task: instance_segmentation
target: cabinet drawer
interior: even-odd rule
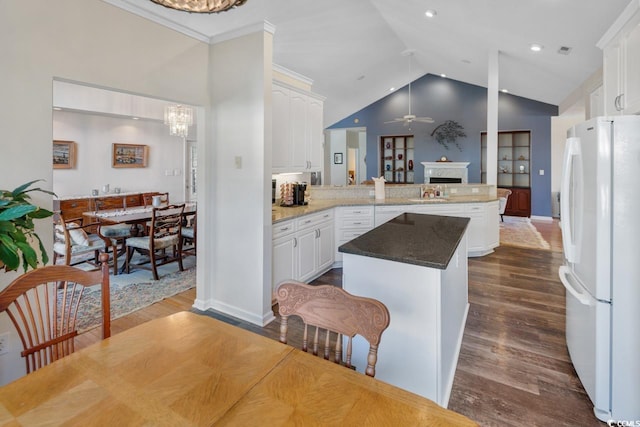
[[[272,230],[272,238],[275,239],[280,237],[285,236],[296,231],[296,225],[295,221],[285,221],[273,225]]]
[[[341,228],[347,229],[348,228],[371,228],[373,225],[373,219],[370,217],[365,217],[361,218],[343,218],[341,221]]]
[[[77,219],[82,218],[83,212],[87,212],[92,210],[92,199],[72,199],[60,201],[59,206],[61,213],[66,220]]]
[[[358,237],[364,234],[370,230],[368,229],[366,229],[361,230],[343,230],[340,232],[339,239],[340,244],[345,243]]]
[[[328,221],[333,220],[333,210],[328,210],[320,213],[307,215],[297,219],[297,229],[302,230],[314,227],[318,224]]]
[[[341,216],[346,217],[373,216],[373,207],[369,206],[358,206],[356,207],[341,207]]]
[[[124,201],[126,205],[126,207],[133,207],[140,206],[144,203],[142,203],[142,199],[140,194],[137,194],[133,195],[129,195],[125,196]]]
[[[98,210],[115,209],[122,209],[124,206],[124,199],[121,195],[116,197],[110,197],[96,198],[95,201],[96,207]]]
[[[465,210],[466,213],[483,213],[485,209],[485,204],[468,204],[470,205],[466,205]]]

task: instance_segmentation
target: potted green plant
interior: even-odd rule
[[[28,188],[39,180],[35,180],[22,185],[11,191],[0,189],[0,267],[9,270],[16,270],[22,264],[25,272],[30,268],[36,269],[38,262],[38,255],[35,249],[29,243],[34,239],[38,241],[42,264],[48,263],[48,256],[41,240],[34,230],[35,226],[34,220],[52,216],[53,212],[34,205],[30,202],[31,198],[28,193],[36,191],[54,195],[53,192],[39,188]]]

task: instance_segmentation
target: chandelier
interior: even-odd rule
[[[248,0],[151,0],[152,2],[169,8],[181,11],[199,13],[219,13],[244,4]]]
[[[164,124],[169,126],[170,135],[175,136],[179,136],[185,138],[188,136],[188,132],[189,126],[193,124],[193,112],[192,108],[181,105],[171,105],[165,107],[164,118]]]

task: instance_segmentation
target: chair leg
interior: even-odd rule
[[[184,271],[183,264],[183,257],[181,245],[178,245],[177,252],[177,257],[180,271]]]
[[[501,220],[503,223],[504,221],[503,214],[500,214]]]
[[[130,273],[130,262],[132,258],[134,251],[134,250],[131,246],[127,246],[126,249],[126,260],[125,262],[127,275],[128,274]]]
[[[155,251],[150,250],[149,253],[151,264],[152,271],[154,280],[159,280],[159,278],[157,270],[156,259],[156,255]]]
[[[113,274],[114,276],[118,274],[118,263],[117,261],[118,259],[117,242],[115,242],[112,247],[113,257]]]

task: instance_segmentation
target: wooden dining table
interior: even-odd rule
[[[441,407],[427,399],[278,342],[203,315],[181,312],[139,325],[70,355],[0,388],[0,425],[87,425],[206,426],[216,425],[251,426],[307,425],[436,426],[472,426],[477,424],[464,416]]]
[[[83,217],[86,221],[86,223],[105,223],[116,224],[120,223],[133,224],[139,224],[151,221],[152,217],[153,207],[149,206],[145,207],[135,207],[119,209],[111,209],[95,211],[88,211],[83,213]],[[185,217],[196,213],[197,207],[196,203],[190,202],[186,202],[183,214]]]

